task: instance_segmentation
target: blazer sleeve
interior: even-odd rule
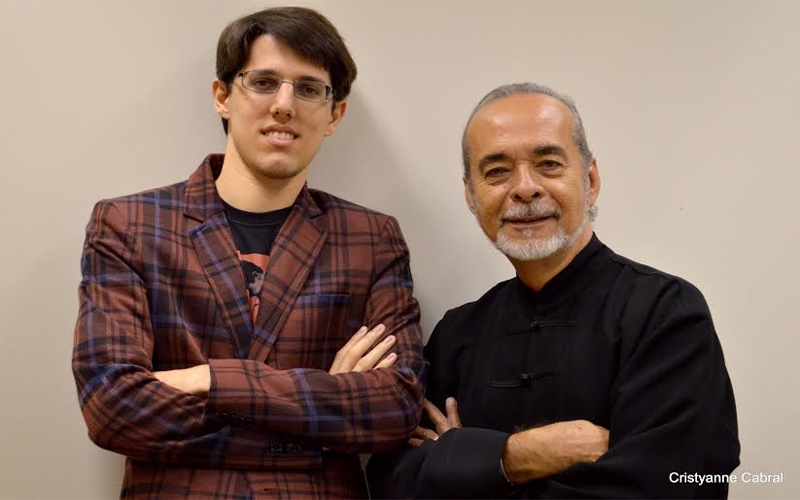
[[[139,273],[132,265],[136,237],[126,218],[127,209],[121,209],[111,201],[97,203],[88,225],[81,266],[82,278],[79,290],[79,312],[74,335],[72,365],[82,412],[88,428],[89,437],[99,446],[141,461],[214,468],[262,469],[307,467],[319,461],[319,452],[277,445],[279,438],[241,426],[242,421],[229,418],[209,418],[206,400],[175,389],[157,380],[153,375],[154,332],[152,327],[147,289]]]
[[[622,317],[618,326],[630,340],[623,342],[621,364],[618,377],[612,391],[609,450],[594,463],[578,464],[551,478],[530,483],[526,486],[525,496],[534,498],[726,498],[728,489],[727,483],[718,479],[701,487],[697,482],[680,481],[679,474],[720,475],[730,474],[739,464],[739,446],[735,403],[721,348],[704,297],[693,285],[673,278],[667,285],[658,287],[656,291],[634,290],[627,308],[630,313]]]
[[[424,373],[426,365],[423,358],[418,304],[412,295],[413,285],[411,277],[408,250],[397,223],[392,217],[386,217],[374,249],[374,274],[366,307],[365,324],[384,323],[387,327],[386,335],[395,335],[398,359],[392,368],[332,375],[323,370],[301,368],[278,370],[258,361],[229,359],[210,360],[212,385],[205,411],[210,416],[228,414],[252,423],[256,427],[313,440],[336,451],[355,453],[381,452],[396,449],[407,441],[419,421],[422,411]]]

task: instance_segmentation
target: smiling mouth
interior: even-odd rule
[[[266,137],[279,140],[293,140],[297,138],[296,135],[289,132],[279,131],[270,131],[263,133]]]
[[[506,224],[522,225],[533,224],[545,221],[555,216],[551,215],[547,215],[547,216],[528,218],[503,219],[503,223]]]

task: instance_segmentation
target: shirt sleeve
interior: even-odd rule
[[[500,458],[503,453],[508,434],[494,430],[478,428],[461,428],[448,431],[435,441],[427,440],[419,447],[408,446],[400,451],[382,455],[373,455],[367,466],[367,476],[372,497],[389,499],[400,498],[431,499],[452,498],[465,499],[508,498],[512,491],[503,480],[500,471]]]
[[[727,475],[738,465],[739,447],[734,399],[720,345],[704,298],[696,288],[681,280],[674,280],[659,290],[654,302],[652,292],[632,293],[627,313],[618,325],[630,340],[623,342],[621,367],[612,394],[609,451],[592,464],[578,464],[553,477],[527,484],[525,495],[531,498],[715,498],[727,496],[727,483],[718,479],[699,490],[697,482],[679,481],[679,474]]]
[[[329,441],[342,449],[390,449],[404,443],[421,414],[422,386],[419,376],[423,368],[418,306],[412,297],[407,249],[395,225],[385,230],[376,264],[380,265],[369,300],[374,321],[384,321],[398,338],[396,369],[333,376],[318,370],[274,370],[259,362],[240,360],[211,360],[213,384],[209,398],[194,397],[158,381],[153,375],[154,333],[150,317],[148,289],[131,262],[135,235],[131,230],[123,211],[108,201],[97,204],[88,226],[82,261],[82,279],[79,291],[80,310],[75,330],[72,364],[82,411],[92,440],[100,446],[136,460],[203,467],[255,469],[302,468],[320,465],[320,447]]]

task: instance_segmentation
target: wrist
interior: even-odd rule
[[[197,396],[206,396],[210,390],[210,366],[207,364],[196,366],[190,369],[192,371],[191,384],[190,393]]]
[[[510,436],[506,442],[505,448],[500,460],[501,475],[506,483],[511,487],[525,483],[530,480],[526,473],[529,467],[526,463],[528,454],[519,433],[515,433]]]
[[[499,463],[499,469],[500,475],[506,488],[510,490],[516,489],[517,485],[510,479],[505,469],[503,457],[501,456]]]

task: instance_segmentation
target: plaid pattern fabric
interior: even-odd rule
[[[130,498],[354,498],[367,496],[356,453],[384,452],[403,445],[421,416],[423,361],[418,305],[413,296],[407,248],[395,219],[304,187],[275,241],[262,291],[259,315],[253,322],[241,267],[214,180],[222,164],[221,155],[210,155],[185,183],[97,203],[87,228],[72,363],[82,411],[92,440],[99,446],[128,456],[121,496]],[[398,360],[393,368],[337,375],[327,373],[337,351],[359,327],[384,323],[397,340]],[[212,384],[207,399],[186,394],[157,381],[151,372],[207,364],[211,366]],[[237,339],[250,336],[249,350],[242,350]]]

